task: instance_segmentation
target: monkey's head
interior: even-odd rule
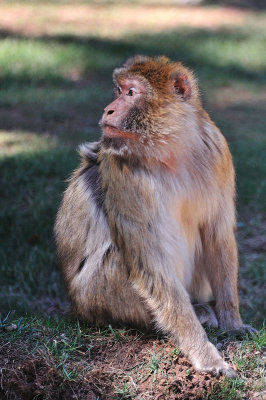
[[[179,62],[172,62],[166,57],[151,58],[144,56],[137,56],[127,60],[122,67],[114,69],[113,78],[115,86],[115,100],[105,108],[100,124],[103,130],[102,145],[103,151],[125,157],[157,159],[169,149],[171,143],[177,143],[180,138],[180,132],[186,130],[188,116],[192,119],[199,102],[197,83],[191,71],[186,68]]]

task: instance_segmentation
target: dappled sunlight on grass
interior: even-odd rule
[[[41,137],[38,135],[31,133],[14,132],[0,131],[0,160],[6,157],[11,157],[23,154],[31,155],[36,158],[36,154],[43,152],[41,151],[46,151],[50,149],[54,149],[57,145],[57,140],[53,137]]]
[[[167,29],[159,34],[128,34],[117,40],[70,35],[51,35],[38,37],[34,39],[21,36],[9,37],[9,34],[0,41],[0,78],[37,81],[51,80],[55,85],[62,83],[66,80],[71,82],[83,77],[93,79],[97,74],[109,71],[126,57],[135,53],[164,54],[189,62],[193,66],[197,68],[197,72],[202,73],[203,77],[222,82],[224,75],[232,74],[232,78],[242,80],[253,78],[259,79],[264,70],[266,59],[264,48],[265,32],[257,31],[248,34],[247,30],[235,29],[220,30],[214,33],[198,29],[184,28],[186,29]]]

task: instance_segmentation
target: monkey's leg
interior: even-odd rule
[[[78,275],[72,283],[72,298],[76,299],[76,309],[79,315],[83,316],[88,322],[101,326],[106,326],[107,324],[129,326],[147,329],[151,324],[151,316],[148,312],[147,308],[130,283],[126,271],[121,266],[115,250],[109,252],[108,256],[98,260],[98,264],[97,268],[91,265],[89,257]],[[95,272],[90,274],[91,268],[95,268]]]
[[[215,309],[219,324],[219,327],[224,330],[255,333],[257,331],[248,325],[243,325],[239,312],[239,303],[237,285],[238,265],[237,248],[233,230],[222,235],[219,235],[219,230],[216,235],[204,240],[203,247],[204,245],[205,266],[206,272],[211,285],[215,301]]]

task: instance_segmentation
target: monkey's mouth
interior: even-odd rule
[[[108,124],[104,124],[102,127],[105,135],[111,138],[120,138],[131,139],[135,139],[139,136],[136,133],[120,130],[117,128],[113,126]]]
[[[103,128],[105,135],[109,136],[110,137],[116,137],[121,135],[121,131],[119,129],[112,125],[106,124],[105,125],[104,123]]]

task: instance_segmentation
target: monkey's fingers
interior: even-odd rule
[[[238,373],[225,362],[224,361],[222,362],[217,363],[217,365],[207,366],[204,367],[199,369],[199,372],[204,372],[209,373],[213,376],[219,377],[220,375],[225,376],[229,378],[236,378]]]
[[[219,368],[215,369],[212,371],[211,372],[213,376],[217,376],[217,377],[222,375],[227,377],[230,378],[236,378],[237,376],[237,372],[233,369],[229,367],[230,368]]]
[[[209,327],[218,328],[218,322],[214,311],[212,307],[208,304],[193,304],[194,310],[201,324]]]
[[[215,347],[209,342],[206,343],[205,351],[201,352],[198,354],[194,354],[194,360],[192,360],[193,365],[196,370],[200,372],[210,373],[214,376],[218,376],[222,375],[226,376],[230,378],[235,378],[237,375],[236,371],[230,367],[228,363],[224,361],[219,353]]]
[[[100,143],[98,142],[94,142],[90,143],[85,143],[79,146],[79,150],[81,155],[84,157],[86,157],[89,162],[96,163],[98,158],[98,155],[100,147]]]

